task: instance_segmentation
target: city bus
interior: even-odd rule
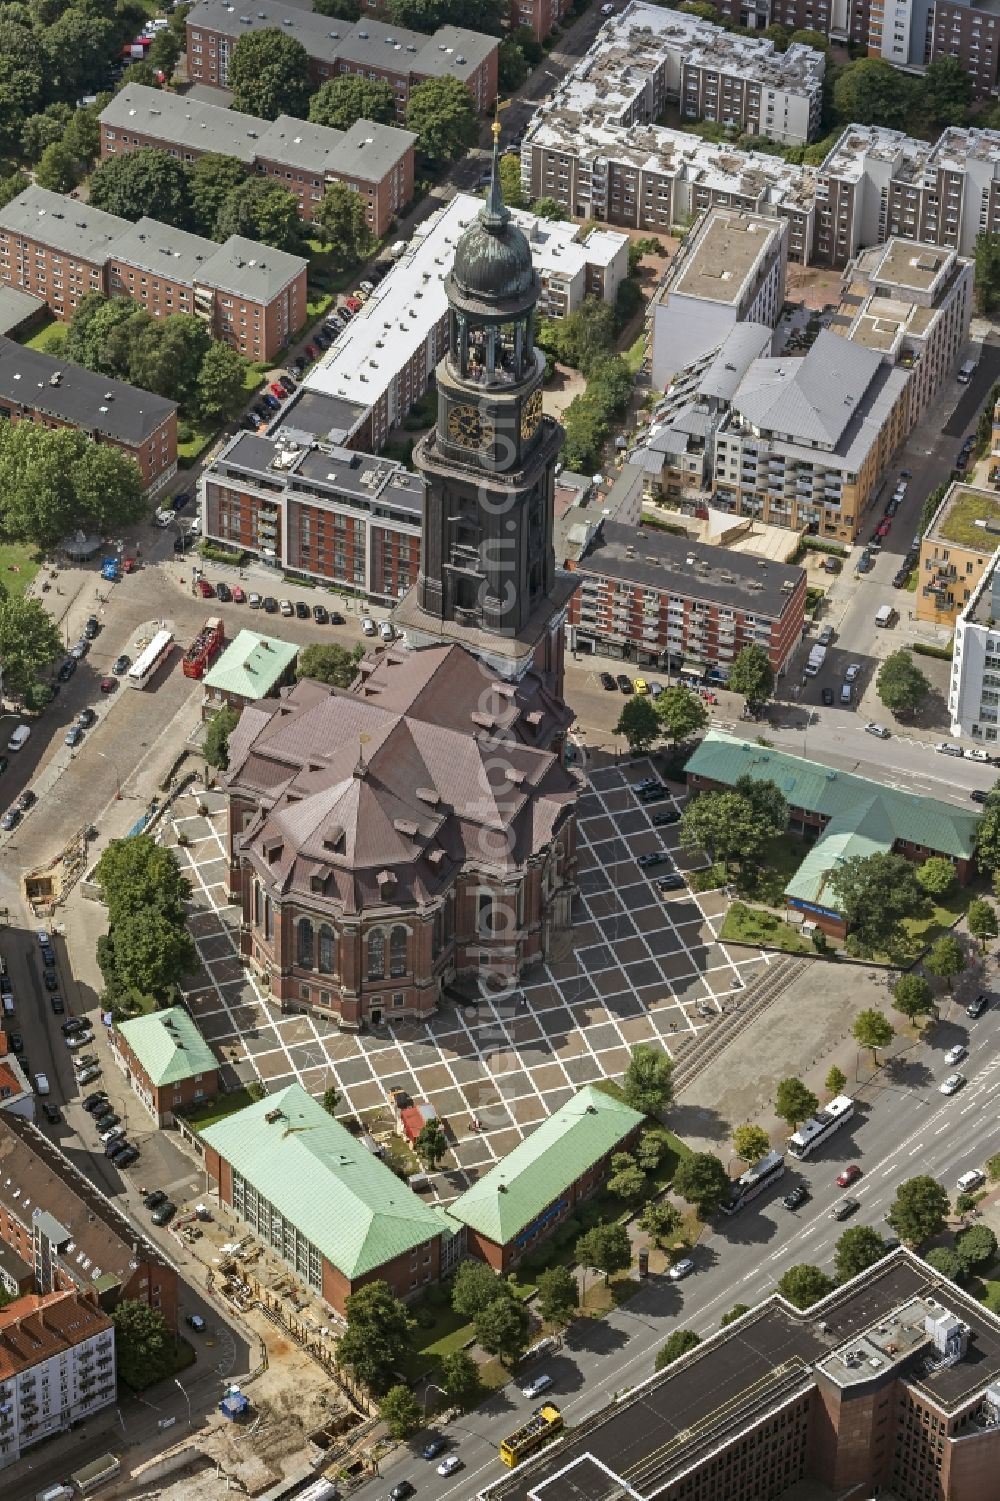
[[[785,1171],[784,1155],[776,1150],[771,1150],[755,1164],[747,1169],[732,1185],[730,1201],[722,1206],[725,1213],[732,1214],[739,1210],[765,1190],[768,1186],[782,1177]]]
[[[787,1150],[795,1157],[801,1159],[807,1157],[820,1146],[854,1115],[854,1101],[849,1097],[842,1095],[834,1099],[813,1117],[803,1123],[786,1141]]]
[[[512,1468],[526,1457],[541,1447],[562,1430],[564,1425],[560,1409],[551,1403],[544,1403],[532,1413],[531,1418],[499,1444],[499,1457],[504,1464]]]
[[[173,648],[174,640],[173,634],[168,630],[159,630],[128,670],[127,679],[129,686],[140,689],[145,688],[150,680],[170,654]]]

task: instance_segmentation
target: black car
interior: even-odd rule
[[[312,616],[316,623],[325,624],[329,621],[329,614],[325,607],[319,604],[312,606]]]
[[[970,794],[971,799],[981,804],[987,801],[989,793],[982,789],[973,789]]]
[[[124,674],[128,671],[131,664],[130,659],[127,655],[121,654],[116,659],[113,665],[112,671],[116,676],[120,676]]]
[[[15,1030],[8,1033],[8,1038],[11,1050],[16,1053],[23,1051],[24,1044],[22,1034]]]
[[[329,346],[332,341],[332,335],[326,330],[320,329],[313,335],[313,340],[320,348],[325,349]]]
[[[61,995],[57,992],[50,996],[50,1003],[53,1014],[58,1015],[64,1014],[65,1008]]]
[[[68,1037],[89,1029],[89,1023],[83,1017],[75,1017],[67,1020],[61,1026],[61,1030],[64,1036]]]
[[[966,1007],[966,1015],[972,1019],[978,1019],[990,1008],[991,997],[986,993],[981,993]]]
[[[262,605],[266,613],[270,614],[278,612],[278,602],[273,596],[266,596],[263,600]]]
[[[405,1480],[400,1482],[389,1491],[389,1501],[408,1501],[408,1498],[415,1494],[415,1487],[408,1481]]]
[[[129,1143],[119,1144],[122,1149],[116,1152],[112,1160],[113,1166],[119,1169],[124,1169],[139,1159],[140,1154],[138,1148]]]
[[[98,635],[101,628],[100,623],[97,617],[92,615],[87,619],[84,629],[84,637],[89,641],[93,641]]]
[[[297,618],[302,619],[308,619],[310,615],[309,606],[303,601],[295,601],[295,613]]]
[[[332,625],[341,625],[345,624],[345,617],[339,612],[335,610],[331,610],[329,613],[329,620]]]
[[[830,1212],[830,1216],[836,1220],[841,1221],[851,1216],[860,1208],[860,1201],[851,1197],[844,1197],[835,1204]]]
[[[833,692],[830,688],[826,687],[821,690],[821,702],[827,706],[832,706],[834,703],[834,696]]]
[[[179,492],[172,497],[171,502],[173,509],[180,510],[187,506],[191,498],[190,492]]]
[[[296,388],[296,384],[290,375],[285,374],[278,378],[278,382],[287,393],[291,394]]]
[[[57,672],[57,677],[60,682],[67,682],[75,672],[77,668],[77,661],[72,657],[67,657],[61,664]]]
[[[0,830],[9,831],[13,829],[21,819],[21,811],[15,806],[8,810],[0,821]]]
[[[81,728],[88,728],[97,722],[97,715],[95,711],[92,707],[86,706],[78,712],[77,723]]]
[[[107,1101],[108,1097],[106,1091],[95,1091],[83,1099],[82,1104],[82,1108],[87,1112],[93,1114],[97,1109]]]
[[[683,889],[685,885],[684,877],[675,872],[658,878],[657,883],[659,891],[671,891]]]
[[[646,853],[638,856],[636,862],[641,868],[647,868],[656,866],[669,861],[670,857],[667,851],[663,850],[659,850]]]
[[[252,410],[261,421],[267,420],[270,414],[269,410],[261,400],[253,404]]]
[[[229,602],[232,598],[232,592],[228,585],[220,581],[215,586],[216,594],[217,598],[224,602]]]
[[[669,795],[668,788],[660,786],[647,789],[638,794],[638,801],[644,806],[664,799]]]
[[[602,688],[606,691],[615,691],[617,686],[615,678],[609,671],[602,671],[600,674],[600,680]]]
[[[193,546],[196,539],[193,533],[189,532],[186,532],[176,535],[173,541],[173,551],[176,553],[183,553],[189,550]]]
[[[29,810],[37,801],[37,795],[32,789],[25,789],[19,796],[17,800],[18,807],[23,811]]]
[[[43,980],[46,988],[49,992],[58,990],[59,983],[58,976],[50,970],[43,974]]]
[[[301,374],[308,364],[308,360],[303,356],[301,355],[296,357],[293,363],[295,369]]]
[[[681,815],[677,810],[668,810],[651,816],[654,827],[663,827],[672,825],[680,821]]]
[[[162,1226],[166,1225],[176,1212],[176,1205],[168,1199],[155,1210],[151,1217],[152,1223],[158,1226]]]
[[[104,1144],[104,1153],[107,1158],[113,1159],[117,1156],[119,1152],[127,1146],[127,1142],[123,1135],[120,1135],[112,1138]]]
[[[28,1057],[25,1053],[21,1052],[14,1055],[25,1076],[30,1077],[30,1065]]]
[[[107,1105],[103,1114],[94,1111],[94,1118],[95,1124],[99,1133],[109,1130],[121,1123],[121,1118],[114,1109]]]
[[[143,1204],[146,1209],[151,1211],[154,1210],[167,1201],[167,1194],[161,1190],[154,1190],[144,1196],[143,1200]]]
[[[808,1190],[804,1186],[800,1185],[794,1188],[782,1197],[782,1203],[787,1210],[795,1210],[808,1201],[810,1197]]]
[[[618,688],[624,695],[631,695],[634,691],[634,686],[632,680],[625,674],[619,674],[616,679]]]
[[[62,1118],[60,1110],[58,1106],[48,1101],[43,1101],[42,1106],[42,1110],[46,1120],[53,1125],[60,1122]]]

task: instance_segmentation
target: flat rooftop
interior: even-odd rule
[[[37,239],[57,251],[103,266],[111,256],[113,243],[131,226],[127,220],[54,192],[32,185],[0,209],[0,231]]]
[[[950,486],[923,539],[924,543],[949,543],[986,554],[992,554],[1000,543],[1000,498],[995,493],[956,482]],[[976,524],[981,521],[990,521],[995,531]]]
[[[933,293],[946,276],[956,257],[956,251],[919,242],[911,242],[894,238],[869,252],[864,269],[866,274],[876,281],[888,283],[900,289],[926,293]]]
[[[263,434],[240,432],[229,442],[207,472],[208,479],[234,472],[237,476],[266,481],[269,487],[281,480],[291,492],[304,490],[302,482],[308,484],[310,501],[327,496],[333,504],[340,499],[356,508],[394,512],[397,519],[417,523],[422,514],[423,484],[419,477],[393,460],[373,456],[332,444],[296,440],[290,431],[274,439]]]
[[[756,268],[767,254],[776,252],[785,229],[780,221],[747,214],[734,213],[725,209],[717,209],[709,212],[704,222],[682,247],[680,265],[674,275],[668,274],[668,291],[688,297],[730,305],[737,305]]]
[[[131,447],[138,446],[154,433],[177,408],[174,402],[121,381],[114,380],[79,366],[0,337],[0,401],[22,406],[89,433],[96,433]]]

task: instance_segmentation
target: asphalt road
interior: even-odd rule
[[[916,1045],[891,1069],[878,1072],[870,1083],[855,1087],[860,1106],[854,1118],[812,1158],[791,1164],[783,1179],[734,1218],[709,1229],[693,1253],[697,1270],[680,1284],[653,1277],[631,1302],[600,1321],[580,1321],[557,1354],[525,1368],[522,1380],[543,1370],[553,1377],[552,1397],[573,1425],[600,1409],[615,1393],[650,1376],[656,1351],[675,1328],[692,1328],[704,1337],[718,1329],[722,1316],[738,1302],[752,1305],[768,1294],[789,1266],[808,1261],[832,1274],[834,1245],[844,1228],[866,1223],[888,1234],[884,1221],[899,1182],[923,1172],[934,1176],[954,1195],[958,1176],[1000,1148],[1000,1050],[1000,1009],[970,1023],[956,1004],[954,1020],[944,1019],[931,1045]],[[379,1477],[362,1488],[364,1498],[386,1497],[390,1488],[404,1478],[433,1501],[465,1501],[505,1473],[496,1456],[497,1443],[537,1406],[513,1382],[475,1412],[435,1431],[445,1432],[466,1468],[447,1480],[419,1456],[426,1430],[392,1454]],[[943,1053],[958,1041],[968,1044],[971,1056],[961,1065],[969,1083],[954,1097],[942,1097],[937,1086],[948,1072]],[[799,1182],[809,1190],[811,1198],[797,1213],[784,1210],[780,1197]],[[834,1222],[829,1211],[846,1193],[860,1201],[861,1208],[846,1222]],[[858,1163],[864,1175],[847,1190],[836,1186],[835,1177],[847,1163]],[[858,1059],[863,1079],[869,1079],[871,1067],[865,1054]]]

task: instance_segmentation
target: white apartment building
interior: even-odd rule
[[[952,735],[993,743],[1000,739],[1000,550],[998,550],[955,623],[952,668],[948,699]],[[996,523],[992,523],[994,539],[1000,541]],[[984,529],[984,542],[989,537]]]
[[[116,1370],[114,1332],[111,1319],[99,1309],[96,1296],[74,1291],[22,1296],[0,1310],[0,1470],[16,1462],[27,1449],[116,1402]]]
[[[652,324],[652,378],[654,386],[665,390],[673,375],[719,347],[738,323],[751,322],[774,328],[783,306],[788,249],[788,225],[784,221],[718,207],[705,213],[683,242],[654,297],[650,309]]]

